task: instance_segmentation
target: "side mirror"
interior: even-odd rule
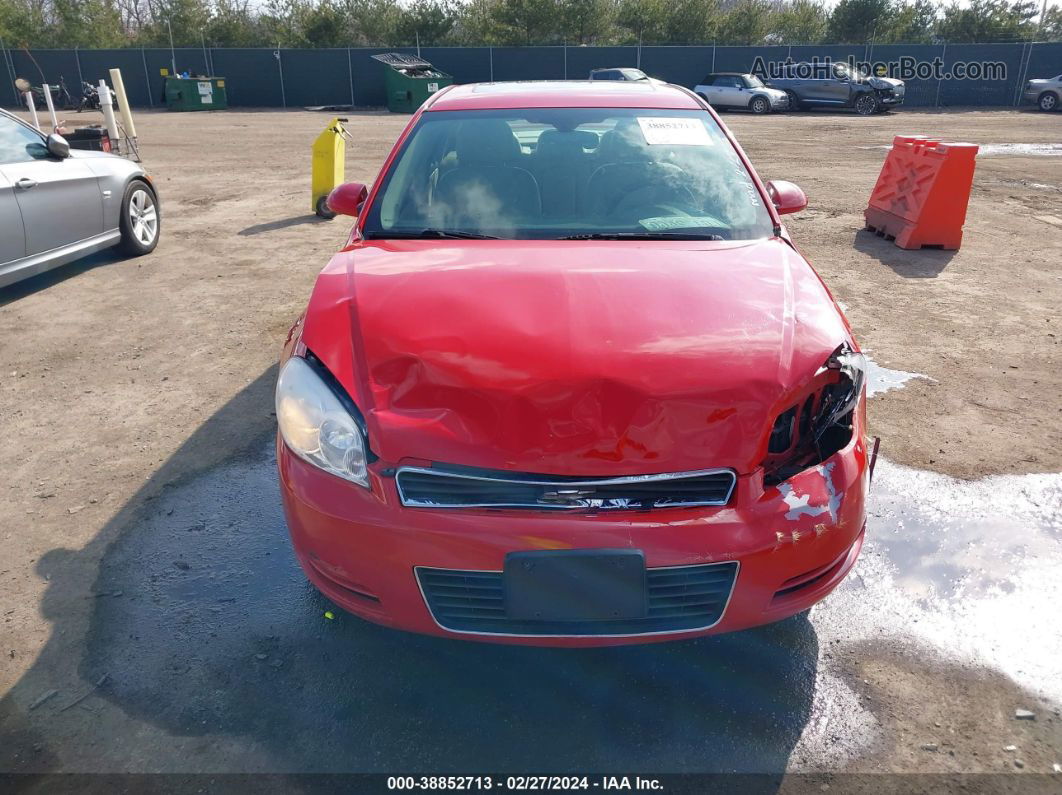
[[[800,187],[790,182],[777,180],[766,182],[766,189],[779,215],[799,212],[807,207],[807,197]]]
[[[64,159],[70,157],[70,146],[66,139],[56,133],[48,135],[46,144],[48,152],[53,156],[60,159]]]
[[[326,201],[328,209],[336,214],[357,217],[360,212],[362,206],[368,195],[367,187],[360,183],[343,183],[332,190]]]

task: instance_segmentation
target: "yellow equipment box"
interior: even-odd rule
[[[343,124],[346,118],[333,118],[322,133],[317,137],[312,147],[311,209],[319,216],[325,218],[335,218],[335,213],[328,209],[326,202],[329,193],[345,180],[345,139],[350,137]]]

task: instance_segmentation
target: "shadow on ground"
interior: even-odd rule
[[[199,429],[83,551],[54,550],[39,560],[38,573],[50,582],[41,609],[52,625],[52,636],[35,665],[0,703],[0,732],[23,747],[0,754],[0,770],[61,770],[63,759],[86,757],[68,746],[87,744],[96,770],[157,769],[146,743],[132,727],[102,743],[92,737],[98,714],[121,712],[122,721],[153,726],[173,736],[232,743],[248,750],[244,758],[229,752],[224,763],[242,771],[266,758],[274,772],[330,772],[611,771],[636,772],[755,771],[780,774],[809,717],[819,649],[814,629],[803,615],[759,630],[686,642],[614,649],[562,650],[497,646],[421,637],[373,626],[336,610],[335,621],[322,617],[329,604],[306,583],[291,552],[276,485],[269,398],[275,371],[271,368]],[[74,683],[65,685],[63,696],[29,714],[24,707],[49,685],[48,672],[61,668],[62,638],[83,637]],[[86,621],[63,610],[64,573],[99,560]],[[71,694],[102,681],[89,700],[95,709],[60,711]],[[181,771],[196,772],[200,759],[180,755]]]
[[[299,216],[262,223],[249,226],[239,231],[237,235],[244,236],[252,236],[260,234],[301,225],[308,224],[324,223],[331,219],[326,219],[310,213],[309,215]]]
[[[946,268],[957,252],[953,250],[930,249],[908,250],[898,248],[894,242],[885,239],[863,228],[856,233],[853,244],[856,249],[876,259],[893,270],[899,275],[906,278],[936,278]]]
[[[69,279],[76,277],[93,268],[118,262],[124,259],[111,248],[74,261],[7,286],[0,288],[0,307],[4,306]]]

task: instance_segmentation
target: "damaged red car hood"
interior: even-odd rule
[[[340,380],[365,414],[371,448],[386,462],[426,461],[557,475],[645,474],[729,467],[748,473],[761,462],[773,420],[841,342],[850,338],[846,322],[823,284],[801,255],[780,239],[743,242],[376,241],[360,243],[338,254],[318,279],[301,338]]]

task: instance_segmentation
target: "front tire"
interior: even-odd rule
[[[1049,112],[1057,109],[1059,105],[1058,97],[1052,92],[1048,91],[1041,94],[1037,101],[1037,105],[1041,111]]]
[[[134,180],[127,187],[122,201],[120,221],[121,241],[118,248],[126,255],[133,257],[146,255],[155,249],[159,239],[161,218],[156,197],[146,183],[140,180]]]
[[[877,97],[871,94],[862,94],[856,100],[854,107],[858,114],[864,116],[869,116],[877,113],[880,107],[880,103]]]
[[[798,111],[803,109],[801,104],[795,92],[787,89],[785,92],[788,98],[788,109],[792,111]]]
[[[750,109],[753,114],[760,115],[764,115],[770,111],[770,102],[764,97],[754,97],[750,104]]]

